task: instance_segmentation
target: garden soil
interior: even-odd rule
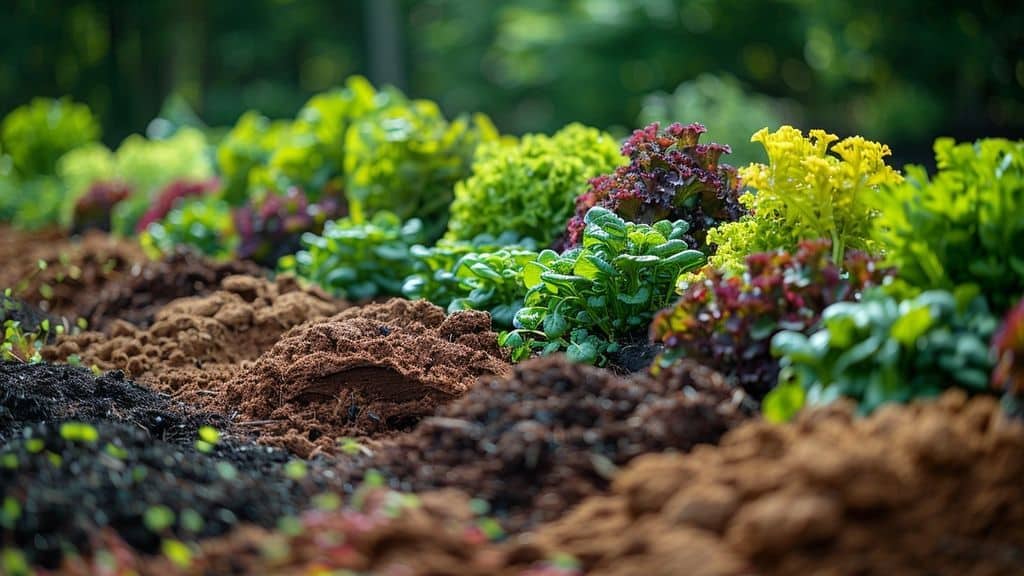
[[[51,361],[60,361],[77,354],[82,364],[104,370],[121,369],[140,382],[199,407],[209,406],[219,386],[246,369],[245,364],[255,360],[290,328],[308,320],[329,316],[346,305],[316,289],[303,287],[293,277],[283,276],[274,281],[248,276],[229,276],[221,282],[220,290],[210,295],[175,300],[157,312],[153,324],[146,328],[139,328],[125,322],[113,322],[107,333],[93,332],[64,336],[53,346],[42,349],[43,357]]]
[[[812,411],[791,425],[777,426],[758,421],[729,432],[717,447],[699,447],[689,455],[651,455],[638,458],[616,478],[611,495],[588,499],[566,517],[520,540],[510,551],[511,562],[525,564],[558,551],[575,555],[591,574],[653,576],[684,573],[702,576],[826,574],[988,575],[1024,574],[1024,500],[1020,480],[1024,472],[1024,426],[1007,420],[996,401],[986,396],[968,400],[962,392],[949,392],[937,402],[884,408],[868,419],[856,419],[851,405]]]
[[[305,324],[283,335],[278,343],[260,357],[252,368],[241,372],[217,396],[213,406],[223,410],[237,409],[243,419],[260,423],[254,426],[263,442],[281,446],[307,457],[320,451],[336,449],[339,437],[380,437],[411,430],[421,418],[432,414],[437,407],[465,394],[481,376],[506,376],[512,371],[503,353],[498,349],[489,314],[469,310],[446,316],[444,310],[428,302],[393,299],[387,302],[350,308],[330,318]]]
[[[273,527],[281,516],[299,514],[319,492],[341,490],[341,479],[324,460],[307,463],[302,477],[286,472],[291,457],[284,451],[253,444],[232,429],[223,416],[199,412],[127,380],[118,372],[96,377],[83,368],[40,364],[2,363],[0,367],[0,440],[4,446],[0,461],[0,495],[17,506],[4,505],[4,539],[27,553],[29,561],[53,567],[69,547],[85,554],[105,531],[111,531],[140,552],[157,552],[162,538],[173,537],[188,540],[222,534],[242,522]],[[200,452],[196,447],[200,426],[214,426],[222,432],[216,443]],[[165,528],[147,523],[146,518],[156,507],[165,507],[171,522]],[[64,426],[69,421],[89,423],[94,436],[68,434]]]
[[[377,451],[368,466],[382,471],[396,489],[416,492],[455,487],[490,503],[492,513],[513,533],[559,517],[584,498],[606,491],[617,469],[643,453],[670,450],[686,451],[701,443],[715,443],[724,433],[753,414],[755,405],[741,393],[729,387],[719,374],[692,364],[681,364],[656,380],[641,376],[622,378],[606,370],[571,364],[561,356],[531,360],[516,366],[512,378],[490,378],[474,388],[463,398],[438,410],[436,417],[425,419],[413,433],[395,438]]]

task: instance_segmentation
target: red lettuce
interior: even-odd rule
[[[151,206],[144,214],[136,225],[136,232],[140,233],[146,230],[150,224],[164,219],[181,199],[200,196],[214,192],[220,189],[220,180],[215,178],[204,180],[194,180],[180,179],[172,181],[163,188],[156,198]]]
[[[133,191],[132,187],[125,182],[114,180],[105,180],[92,183],[86,192],[76,200],[73,213],[72,228],[73,233],[79,233],[89,229],[98,229],[109,232],[111,228],[111,212],[114,206],[129,197]]]

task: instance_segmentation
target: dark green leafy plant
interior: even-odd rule
[[[500,235],[507,230],[519,236],[532,238],[542,245],[549,245],[563,232],[565,223],[572,214],[575,198],[585,191],[590,179],[613,170],[626,161],[619,152],[617,141],[607,133],[578,124],[570,124],[552,135],[528,134],[513,146],[502,142],[493,142],[479,146],[474,159],[472,176],[456,184],[446,238],[453,240],[470,240],[481,234]]]
[[[20,178],[54,175],[58,158],[69,151],[98,139],[101,131],[99,123],[86,105],[73,102],[69,97],[56,100],[37,98],[28,104],[15,109],[4,118],[0,130],[0,142],[3,150],[12,160],[13,168]]]
[[[161,255],[173,252],[176,246],[189,246],[206,255],[216,259],[226,259],[233,255],[240,241],[232,220],[231,208],[223,199],[213,196],[186,199],[163,220],[150,224],[140,237],[140,242],[144,250],[152,257],[156,258]]]
[[[281,258],[278,265],[281,270],[294,272],[298,276],[311,280],[334,294],[354,300],[361,300],[383,295],[401,295],[403,280],[413,272],[413,260],[410,252],[411,246],[424,242],[424,231],[421,221],[414,219],[403,223],[397,216],[389,212],[378,212],[368,222],[358,223],[349,218],[326,222],[322,235],[304,234],[301,239],[304,249],[295,254]]]
[[[1005,312],[1024,292],[1024,257],[1020,254],[1024,243],[1024,141],[988,139],[973,143],[958,143],[944,137],[934,142],[938,173],[930,180],[923,167],[909,166],[904,184],[890,187],[881,197],[883,202],[881,216],[878,221],[878,235],[890,261],[900,269],[900,278],[909,285],[922,289],[940,288],[950,290],[962,284],[973,283],[979,286],[995,312]]]
[[[976,290],[962,289],[955,293],[939,290],[925,292],[911,299],[900,300],[878,289],[868,292],[862,302],[839,302],[824,310],[822,328],[810,336],[794,331],[779,332],[772,340],[772,352],[781,358],[780,384],[764,401],[765,416],[775,420],[786,420],[803,405],[820,405],[845,397],[858,400],[861,413],[869,413],[884,403],[909,401],[915,398],[936,396],[948,387],[960,387],[972,392],[985,392],[988,388],[994,362],[988,344],[998,322]]]
[[[576,362],[603,363],[607,353],[618,351],[617,339],[644,332],[654,313],[668,305],[673,297],[676,278],[682,273],[702,266],[706,259],[701,252],[689,249],[681,238],[689,231],[686,221],[660,221],[652,225],[627,222],[607,209],[595,207],[587,213],[580,247],[560,255],[550,249],[544,251],[524,267],[524,283],[528,290],[524,306],[514,317],[515,331],[502,334],[500,344],[512,347],[515,358],[525,357],[535,348],[546,354],[562,349]]]
[[[837,266],[832,260],[829,240],[803,241],[795,253],[780,251],[759,253],[748,256],[743,274],[727,274],[719,270],[709,269],[697,280],[689,284],[676,305],[658,313],[651,325],[651,340],[664,343],[666,349],[651,368],[656,373],[681,358],[692,359],[723,374],[733,384],[759,400],[778,383],[779,364],[770,352],[771,337],[783,329],[808,334],[817,328],[824,310],[836,302],[857,300],[865,288],[880,285],[891,271],[883,269],[862,252],[849,252],[843,266]]]
[[[241,205],[247,198],[249,190],[250,173],[255,168],[266,164],[274,150],[284,140],[290,129],[290,123],[286,121],[272,121],[253,110],[242,115],[232,129],[226,134],[217,147],[216,155],[218,168],[225,184],[224,197],[233,205]]]
[[[416,271],[406,279],[403,285],[403,294],[410,299],[426,299],[453,312],[470,309],[490,312],[494,325],[511,329],[514,315],[523,305],[526,289],[522,279],[524,266],[537,258],[533,241],[516,239],[513,233],[497,237],[483,235],[469,242],[443,240],[433,247],[418,245],[412,247],[411,254],[417,260]]]

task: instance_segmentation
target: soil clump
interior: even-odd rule
[[[264,276],[264,270],[255,264],[247,261],[214,262],[188,250],[180,249],[159,260],[146,262],[132,267],[126,275],[106,284],[97,294],[85,294],[75,314],[86,319],[93,330],[104,331],[115,321],[120,320],[145,329],[152,324],[158,311],[172,301],[181,298],[207,295],[217,290],[226,277],[234,275]]]
[[[936,402],[884,408],[868,419],[856,419],[852,406],[837,406],[810,412],[791,425],[777,426],[758,421],[727,433],[718,447],[699,447],[688,455],[666,454],[639,457],[615,479],[611,495],[587,499],[568,516],[525,538],[510,551],[514,562],[527,563],[556,551],[574,555],[590,573],[606,575],[687,573],[707,576],[817,574],[995,575],[1024,573],[1024,502],[1019,481],[1024,471],[1024,427],[1008,420],[994,399],[985,396],[968,400],[961,391],[951,391]]]
[[[106,333],[90,332],[62,337],[55,345],[42,349],[43,358],[52,361],[60,361],[77,354],[83,364],[104,370],[123,369],[134,379],[199,407],[209,407],[218,387],[245,369],[244,364],[254,360],[277,341],[286,330],[308,320],[329,316],[345,306],[344,302],[334,300],[319,290],[301,286],[293,277],[283,276],[274,281],[248,276],[228,276],[221,282],[220,290],[208,296],[177,299],[158,311],[151,326],[139,328],[125,322],[113,322]]]
[[[606,491],[617,469],[643,453],[670,450],[686,451],[701,443],[715,443],[724,433],[753,414],[755,406],[742,393],[728,386],[718,373],[684,362],[655,380],[642,375],[624,379],[603,369],[571,364],[560,355],[533,360],[517,365],[511,378],[492,378],[481,382],[463,398],[439,409],[435,417],[425,419],[413,433],[395,438],[377,451],[366,466],[380,470],[396,489],[416,492],[455,487],[490,503],[491,510],[507,529],[516,532],[558,517],[586,497]]]
[[[330,318],[305,324],[289,331],[249,369],[241,372],[219,392],[215,406],[222,410],[237,409],[242,419],[262,422],[256,429],[265,443],[282,446],[304,457],[336,448],[339,437],[378,437],[411,430],[422,417],[432,414],[437,407],[465,394],[481,376],[509,375],[511,369],[499,347],[487,312],[465,311],[446,316],[444,310],[428,302],[393,299],[385,303],[350,308]]]

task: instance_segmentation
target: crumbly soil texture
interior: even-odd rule
[[[961,392],[949,392],[937,402],[884,408],[868,419],[856,419],[852,406],[830,408],[805,414],[795,424],[778,426],[756,421],[726,434],[718,447],[700,447],[688,455],[663,454],[640,457],[617,476],[610,495],[588,499],[567,516],[521,540],[511,553],[516,562],[525,563],[557,551],[573,554],[592,575],[685,574],[708,576],[819,574],[996,575],[1024,573],[1024,501],[1020,482],[1024,469],[1024,425],[1008,421],[995,400],[984,396],[968,400]]]
[[[465,394],[482,377],[507,376],[512,369],[498,348],[488,313],[467,311],[446,316],[444,310],[425,301],[391,300],[387,302],[350,308],[327,319],[310,322],[289,331],[249,369],[241,373],[216,394],[216,407],[226,412],[237,408],[240,419],[259,422],[254,428],[264,442],[285,447],[304,457],[336,448],[340,437],[375,438],[412,430],[421,418],[433,414],[436,408]]]
[[[22,550],[33,563],[53,567],[71,550],[86,554],[107,530],[134,548],[147,553],[157,552],[166,537],[189,541],[221,534],[243,523],[272,527],[284,516],[299,514],[317,493],[342,490],[342,483],[326,461],[302,463],[300,475],[288,468],[291,457],[286,452],[250,443],[220,415],[200,412],[125,379],[122,373],[94,377],[88,370],[67,366],[0,363],[0,490],[4,503],[4,521],[0,528],[0,539]],[[200,426],[212,426],[222,431],[214,445],[197,448]],[[75,432],[77,423],[88,423],[90,433]]]
[[[510,531],[520,531],[559,517],[584,498],[606,491],[618,469],[640,454],[669,450],[686,451],[701,443],[715,443],[723,434],[753,414],[754,404],[739,391],[731,389],[717,373],[691,364],[681,364],[656,380],[641,376],[623,378],[603,369],[571,364],[561,355],[529,361],[516,366],[512,378],[491,378],[480,383],[463,398],[439,409],[435,417],[425,420],[413,433],[397,437],[376,452],[366,467],[381,470],[396,489],[415,491],[455,487],[490,503],[491,510]]]

